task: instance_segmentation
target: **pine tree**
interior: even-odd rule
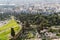
[[[15,35],[15,33],[14,28],[11,28],[11,36],[14,37]]]

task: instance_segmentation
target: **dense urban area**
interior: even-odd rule
[[[60,3],[46,3],[48,4],[44,3],[35,3],[37,4],[33,3],[31,4],[23,4],[19,5],[11,4],[0,4],[0,40],[60,40]]]

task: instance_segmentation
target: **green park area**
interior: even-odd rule
[[[9,40],[9,39],[11,36],[11,28],[14,28],[16,34],[20,29],[21,31],[21,29],[20,25],[16,22],[17,21],[12,19],[8,21],[9,22],[5,24],[1,27],[0,28],[0,40]]]

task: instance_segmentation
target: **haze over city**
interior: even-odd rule
[[[60,0],[0,0],[0,4],[8,4],[6,3],[13,4],[11,3],[16,4],[20,4],[31,3],[39,2],[42,3],[60,3]]]

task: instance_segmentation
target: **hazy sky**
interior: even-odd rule
[[[0,0],[0,4],[3,3],[13,3],[17,4],[22,3],[29,3],[34,2],[38,2],[47,3],[45,2],[55,3],[59,2],[60,4],[60,0]]]

